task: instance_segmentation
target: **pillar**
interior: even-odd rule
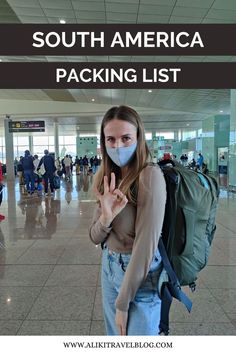
[[[228,164],[229,172],[229,178],[228,182],[229,186],[231,186],[236,187],[236,89],[232,89],[231,92],[231,104],[230,125],[229,146],[229,166]]]
[[[79,127],[76,127],[76,154],[79,158],[81,156],[80,147],[80,140]]]
[[[29,137],[29,150],[32,156],[33,155],[34,155],[33,138],[33,136],[29,136],[28,139]]]
[[[174,133],[174,140],[177,141],[179,140],[178,131],[175,130]]]
[[[58,126],[58,122],[54,122],[54,142],[55,154],[55,158],[58,158],[59,156],[59,141]]]
[[[15,180],[14,167],[14,154],[13,137],[13,133],[10,133],[9,130],[9,121],[11,121],[10,118],[5,118],[4,120],[5,140],[6,157],[7,175],[7,181],[13,181]]]

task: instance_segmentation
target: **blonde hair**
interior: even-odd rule
[[[146,143],[144,127],[140,117],[135,110],[127,106],[121,105],[123,106],[115,106],[111,108],[106,112],[102,121],[100,135],[100,142],[102,158],[101,165],[94,179],[94,185],[101,194],[104,190],[104,176],[107,176],[110,184],[111,173],[114,172],[116,176],[116,188],[119,188],[126,196],[130,202],[136,204],[136,199],[138,187],[138,178],[140,173],[147,163],[150,156],[150,152]],[[112,121],[114,119],[126,121],[135,126],[137,130],[137,149],[132,159],[129,163],[129,169],[123,180],[121,176],[121,169],[111,160],[106,151],[104,129],[108,122]]]

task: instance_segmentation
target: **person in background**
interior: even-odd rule
[[[79,175],[80,174],[79,159],[77,155],[75,158],[75,162],[74,163],[76,171],[76,175]]]
[[[42,191],[42,187],[41,182],[42,182],[42,178],[39,174],[38,169],[37,171],[38,167],[40,161],[38,157],[38,155],[34,155],[34,161],[33,159],[34,169],[34,174],[35,178],[36,188],[38,191]]]
[[[171,160],[171,154],[169,152],[165,152],[163,155],[163,160]]]
[[[61,175],[63,175],[63,174],[66,175],[65,167],[64,160],[65,157],[63,157],[61,161],[61,168],[62,174]]]
[[[81,173],[83,173],[83,158],[80,156],[79,160],[80,172]]]
[[[14,171],[16,177],[17,175],[17,169],[18,161],[17,157],[15,157],[14,162]]]
[[[23,169],[24,176],[26,185],[27,192],[32,195],[34,192],[35,188],[34,169],[33,157],[31,155],[29,150],[25,150],[25,155],[22,159],[21,161]]]
[[[202,167],[202,173],[207,174],[209,173],[209,170],[206,163],[203,162]]]
[[[202,171],[203,163],[204,159],[202,154],[200,152],[198,155],[197,163],[197,167],[198,167],[200,171]]]
[[[50,155],[48,150],[44,150],[44,155],[41,159],[38,166],[37,170],[39,171],[41,165],[44,164],[45,172],[46,173],[42,176],[44,181],[44,188],[45,196],[49,196],[48,191],[48,181],[50,184],[51,195],[54,197],[54,183],[53,178],[54,180],[54,174],[56,170],[54,158]]]
[[[188,158],[187,154],[184,154],[184,166],[187,166],[188,162]]]
[[[72,161],[69,155],[67,154],[64,158],[65,174],[65,178],[69,181],[71,177],[71,169]]]
[[[98,169],[99,161],[97,157],[97,156],[96,154],[93,160],[93,174],[95,174],[96,173]]]
[[[2,203],[2,195],[4,186],[3,183],[3,177],[2,168],[2,164],[0,161],[0,206]],[[1,214],[0,215],[0,222],[4,220],[5,220],[5,216]]]
[[[162,262],[158,247],[159,238],[161,234],[166,202],[166,185],[160,166],[149,163],[151,156],[146,142],[143,124],[137,112],[128,106],[113,107],[107,111],[102,121],[100,139],[101,144],[102,162],[100,167],[94,178],[94,188],[97,198],[97,203],[89,232],[90,238],[94,244],[103,244],[102,267],[102,287],[103,307],[106,330],[108,335],[158,335],[159,329],[161,302],[157,289],[157,283],[162,266]]]
[[[86,154],[83,158],[83,173],[86,174],[88,173],[89,167],[89,162],[87,157]]]
[[[59,157],[57,157],[55,161],[56,173],[57,171],[58,176],[62,177],[61,176],[61,162]]]
[[[91,170],[93,174],[94,168],[94,159],[93,155],[90,159],[89,164],[90,162],[90,166],[89,170]]]
[[[195,169],[196,165],[196,160],[193,158],[189,165],[190,168]]]
[[[70,170],[72,176],[73,174],[73,168],[74,164],[73,159],[71,155],[69,155],[69,158],[71,159]]]
[[[180,157],[180,162],[183,166],[185,162],[185,157],[183,153]]]

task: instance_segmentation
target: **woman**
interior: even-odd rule
[[[96,244],[103,243],[102,276],[102,288],[104,317],[107,335],[157,335],[160,318],[160,308],[161,302],[157,292],[157,281],[161,266],[161,259],[158,249],[158,240],[161,233],[166,199],[166,190],[164,178],[159,167],[148,164],[150,154],[145,139],[144,129],[139,115],[132,108],[125,106],[109,108],[102,121],[100,138],[101,142],[102,162],[101,166],[95,177],[95,189],[98,200],[90,230],[90,238]]]

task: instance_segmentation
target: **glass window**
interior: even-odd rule
[[[2,150],[4,150],[2,146],[0,146],[0,161],[3,163],[5,163],[6,159],[5,158],[5,151]]]
[[[50,136],[48,137],[49,139],[49,145],[53,145],[54,147],[54,136]]]
[[[145,139],[148,140],[152,140],[152,133],[145,133]]]
[[[181,141],[182,137],[182,131],[180,129],[178,132],[178,141]]]
[[[59,145],[59,148],[60,156],[64,157],[67,154],[74,156],[76,156],[76,146],[75,144],[73,145],[69,145],[63,146],[65,145]]]
[[[97,139],[100,139],[100,135],[98,134],[92,134],[86,133],[88,134],[85,133],[83,134],[79,134],[79,137],[97,137]]]
[[[25,150],[28,150],[29,148],[28,144],[26,147],[26,145],[24,146],[18,146],[18,155],[16,156],[24,156]]]
[[[76,144],[76,137],[74,136],[64,136],[64,143],[65,145],[69,144],[71,145],[74,144],[72,145]]]
[[[64,145],[64,136],[59,136],[59,145]]]
[[[18,149],[17,146],[14,146],[14,157],[19,157],[18,153]]]
[[[158,137],[164,137],[164,139],[174,139],[174,132],[157,132],[156,135]]]
[[[23,146],[27,146],[26,150],[27,149],[29,149],[29,137],[27,136],[18,136],[17,139],[17,145]]]
[[[75,156],[76,154],[76,145],[69,145],[71,146],[67,146],[67,150],[66,153],[72,156]]]
[[[183,140],[189,140],[195,138],[196,138],[196,132],[195,130],[193,131],[184,131],[183,134]]]
[[[42,145],[36,145],[38,146],[34,146],[34,155],[36,154],[40,156],[41,158],[44,154],[44,151],[46,147]]]
[[[47,149],[48,145],[48,136],[33,136],[33,145],[44,145]]]

